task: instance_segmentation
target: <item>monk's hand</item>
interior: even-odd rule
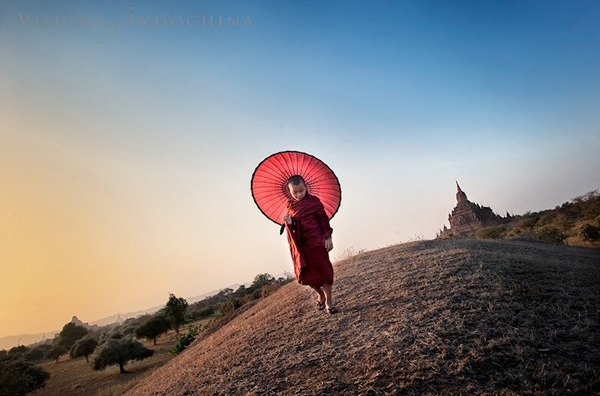
[[[284,223],[289,224],[287,225],[292,225],[292,219],[290,215],[289,214],[285,214],[287,215],[284,215],[283,219]]]
[[[327,251],[331,251],[333,248],[333,244],[331,236],[330,238],[326,239],[324,243],[325,247]]]

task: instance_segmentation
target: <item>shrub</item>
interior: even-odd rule
[[[36,362],[44,359],[46,354],[46,352],[50,349],[39,348],[41,347],[36,347],[27,352],[24,356],[25,360],[29,361],[30,362]]]
[[[187,333],[180,337],[179,337],[177,342],[171,352],[173,355],[177,355],[187,348],[195,339],[198,335],[199,331],[197,326],[193,326],[188,329]]]
[[[504,233],[505,229],[504,227],[489,227],[477,231],[475,235],[476,235],[476,238],[481,239],[495,239],[502,238]]]
[[[134,323],[130,323],[128,324],[120,327],[119,332],[121,334],[121,338],[134,334],[137,328],[137,325]]]
[[[546,225],[536,230],[536,236],[541,240],[545,242],[554,243],[563,243],[565,236],[558,228],[552,225]]]
[[[17,396],[24,395],[44,386],[46,381],[50,376],[46,371],[27,362],[17,359],[13,359],[0,362],[0,396]]]
[[[563,231],[568,231],[571,226],[570,221],[567,217],[566,215],[560,213],[554,218],[553,225],[554,225],[558,228]]]
[[[555,220],[557,213],[553,211],[547,211],[542,214],[536,224],[538,226],[543,226],[552,224]]]
[[[219,309],[221,314],[224,315],[235,310],[236,309],[242,306],[244,303],[241,299],[235,298],[231,298],[221,304],[220,309]]]
[[[573,204],[578,207],[578,211],[583,218],[590,219],[596,217],[600,212],[600,192],[596,190],[588,193],[582,196],[577,197],[573,199]]]
[[[206,318],[211,316],[214,315],[215,311],[216,310],[212,307],[207,307],[198,313],[198,319]]]
[[[522,228],[530,228],[535,226],[540,217],[540,213],[535,213],[527,212],[527,213],[517,220],[516,226]]]
[[[271,285],[266,285],[261,288],[261,297],[266,297],[273,293],[274,292],[282,286],[278,284],[269,284]]]
[[[8,352],[8,355],[19,356],[21,357],[28,353],[30,350],[31,349],[23,345],[19,345],[19,346],[12,347]]]
[[[514,238],[520,236],[523,231],[522,229],[518,228],[510,228],[506,234],[507,238]]]
[[[600,227],[592,225],[593,224],[586,224],[580,231],[580,236],[584,241],[589,242],[600,241]]]
[[[186,317],[188,321],[192,321],[207,318],[215,314],[215,309],[212,307],[207,307],[200,310],[190,311],[187,313],[187,317]]]

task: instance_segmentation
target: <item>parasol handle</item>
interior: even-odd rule
[[[285,229],[285,224],[284,222],[281,226],[279,233],[281,235],[282,235]]]

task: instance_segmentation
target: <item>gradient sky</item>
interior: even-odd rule
[[[164,304],[170,292],[187,298],[236,283],[248,282],[258,273],[278,274],[293,270],[286,240],[255,206],[248,189],[254,166],[271,153],[289,149],[309,152],[325,161],[337,173],[343,189],[342,207],[334,219],[334,260],[349,250],[372,249],[422,237],[435,238],[455,203],[455,179],[471,199],[504,214],[548,209],[600,186],[600,1],[419,1],[189,1],[123,1],[71,2],[22,1],[0,6],[0,336],[58,330],[74,315],[85,321]]]

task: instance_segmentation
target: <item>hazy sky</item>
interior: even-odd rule
[[[596,1],[197,1],[183,2],[161,1],[21,1],[0,5],[0,336],[58,330],[74,315],[85,321],[166,303],[169,292],[188,297],[251,279],[258,273],[280,274],[293,269],[286,240],[255,206],[249,191],[251,172],[264,157],[281,150],[304,150],[324,160],[337,174],[344,190],[341,208],[333,221],[335,259],[349,249],[372,249],[420,237],[433,238],[453,208],[456,178],[471,200],[487,205],[500,214],[547,209],[600,186],[600,2]]]

